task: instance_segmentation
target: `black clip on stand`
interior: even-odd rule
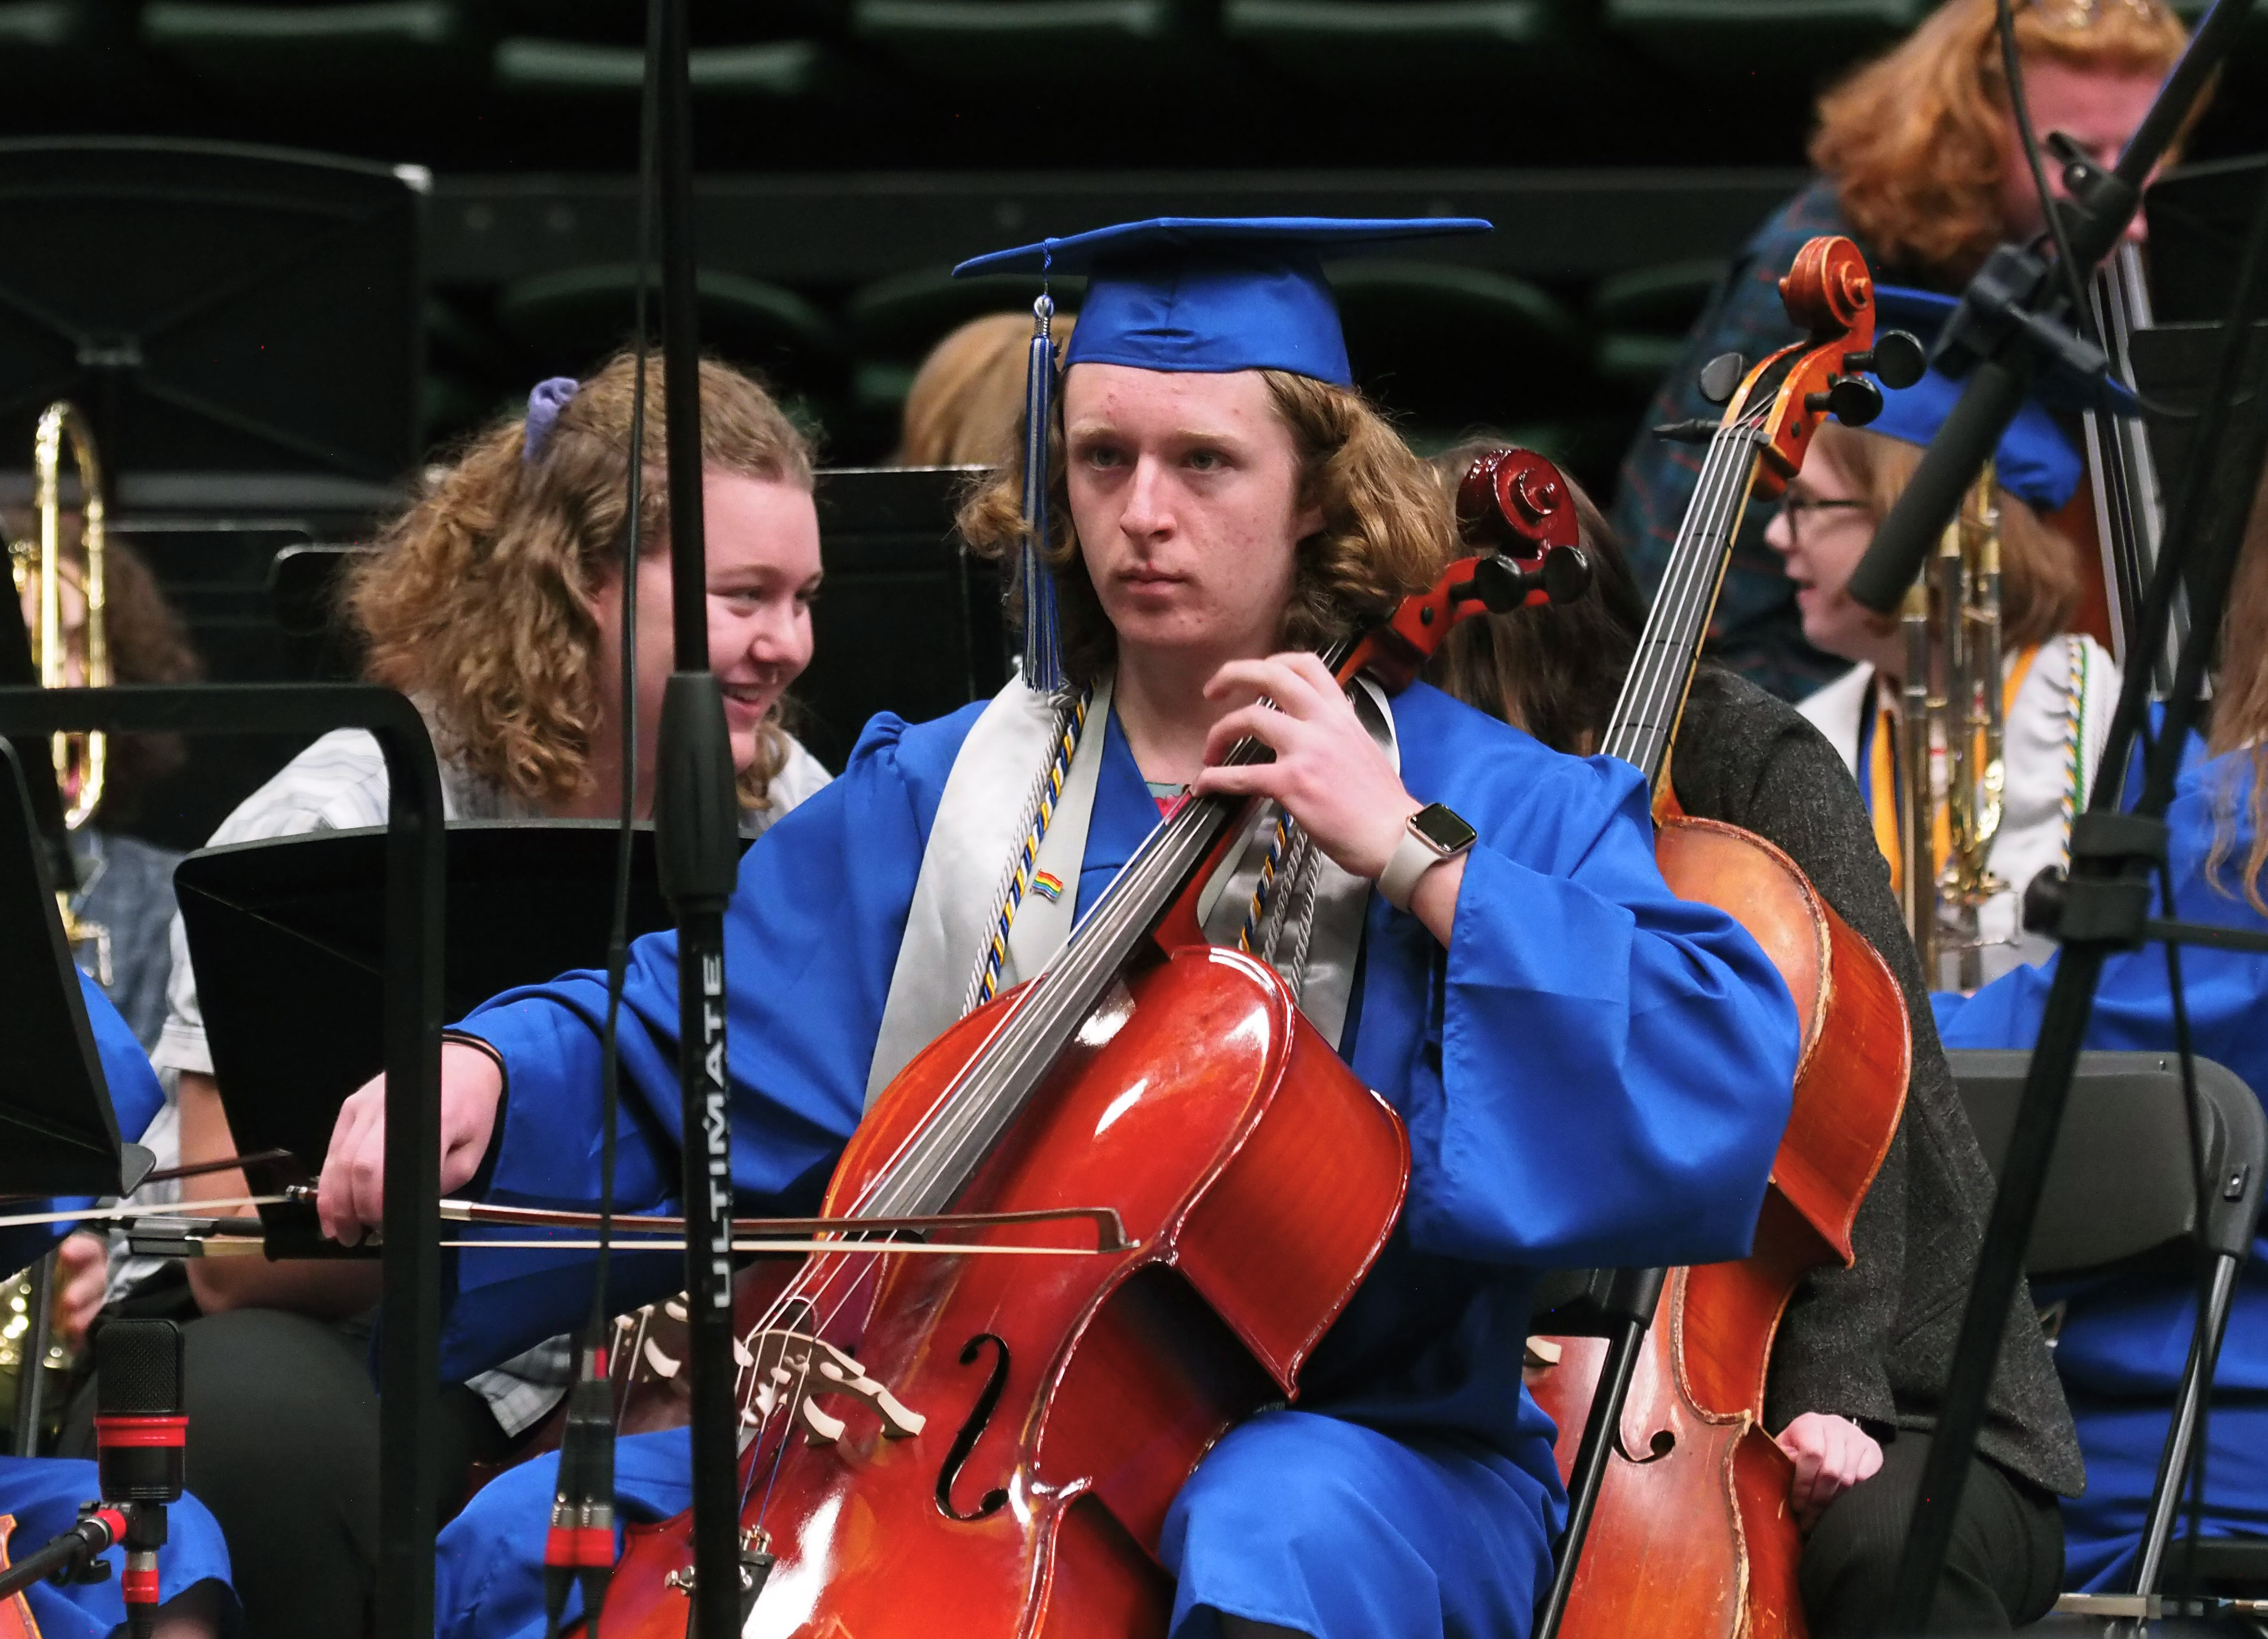
[[[691,1406],[694,1587],[688,1639],[737,1639],[742,1625],[742,1599],[712,1597],[741,1584],[733,1310],[731,1119],[725,1075],[725,909],[737,881],[739,808],[722,694],[708,663],[697,299],[690,187],[691,128],[686,0],[660,0],[657,149],[663,273],[663,355],[675,669],[666,683],[660,728],[657,813],[657,873],[677,923],[682,1152]]]
[[[2221,615],[2257,471],[2268,442],[2261,392],[2235,414],[2230,406],[2260,299],[2268,210],[2257,216],[2241,263],[2220,363],[2142,613],[2139,653],[2127,668],[2102,766],[2123,772],[2146,710],[2151,654],[2164,643],[2175,588],[2187,580],[2197,610],[2135,811],[2119,813],[2122,779],[2103,779],[2073,828],[2069,881],[2029,899],[2026,919],[2048,918],[2063,947],[2001,1173],[1898,1575],[1886,1632],[1920,1634],[1928,1622],[2047,1170],[2103,963],[2109,954],[2186,931],[2149,918],[2153,872],[2165,860],[2165,814]],[[2051,361],[2101,379],[2103,355],[2067,329],[2069,278],[2024,247],[2001,247],[1972,281],[1936,350],[1935,363],[1967,380],[1961,397],[1852,579],[1852,597],[1880,613],[1894,610],[2025,398],[2033,374]],[[2087,274],[2117,244],[2139,207],[2143,186],[2235,41],[2250,0],[2218,0],[2113,170],[2068,163],[2065,177],[2077,203],[2059,206],[2076,268]]]

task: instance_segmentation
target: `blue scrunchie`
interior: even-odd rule
[[[554,377],[538,383],[529,393],[524,432],[524,464],[532,465],[541,459],[562,410],[573,399],[579,388],[579,383],[575,378]]]

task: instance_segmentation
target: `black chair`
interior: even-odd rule
[[[2222,1330],[2258,1218],[2268,1154],[2268,1123],[2252,1090],[2224,1066],[2201,1059],[2195,1065],[2208,1197],[2200,1208],[2189,1119],[2177,1062],[2168,1054],[2092,1052],[2081,1055],[2025,1260],[2035,1280],[2063,1280],[2160,1266],[2185,1274],[2200,1249],[2210,1259],[2208,1296],[2196,1323],[2147,1514],[2133,1592],[2146,1598],[2159,1591],[2201,1409],[2210,1392]],[[1955,1051],[1948,1054],[1985,1161],[1998,1171],[2012,1132],[2030,1056],[2026,1051]],[[2268,1569],[2268,1545],[2198,1544],[2199,1566],[2229,1569],[2242,1557],[2254,1575]],[[2117,1615],[2084,1596],[2066,1594],[2058,1609],[2072,1614]]]

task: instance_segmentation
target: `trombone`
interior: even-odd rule
[[[9,551],[13,583],[19,601],[30,594],[37,609],[29,624],[32,649],[41,687],[107,686],[113,680],[107,639],[107,519],[101,468],[85,417],[74,405],[60,401],[47,407],[38,420],[33,452],[37,540],[11,543]],[[52,756],[68,830],[80,829],[92,815],[104,795],[107,738],[100,732],[58,733],[53,737]],[[75,572],[65,555],[62,533],[61,469],[67,450],[77,470],[82,493],[81,569]],[[83,616],[73,622],[64,599],[66,587],[76,592],[85,605]],[[73,676],[72,627],[83,633],[84,656]]]

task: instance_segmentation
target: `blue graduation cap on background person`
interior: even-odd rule
[[[1064,365],[1098,362],[1169,373],[1222,373],[1251,369],[1278,370],[1341,386],[1353,384],[1336,303],[1322,269],[1324,259],[1411,240],[1490,232],[1492,225],[1478,218],[1348,218],[1285,217],[1225,218],[1163,218],[1108,227],[975,257],[954,268],[954,277],[999,273],[1086,274],[1089,281]],[[1018,572],[1025,602],[1023,678],[1034,690],[1052,693],[1063,682],[1053,580],[1039,557],[1046,539],[1047,450],[1055,376],[1050,299],[1044,291],[1037,301],[1027,373],[1024,454],[1024,545]]]
[[[2071,499],[2085,476],[2084,460],[2051,408],[2077,409],[2085,388],[2064,382],[2051,372],[2039,378],[1995,449],[1995,475],[2000,487],[2042,512],[2053,511]],[[1962,392],[1963,383],[1932,366],[1911,387],[1896,390],[1881,383],[1883,410],[1865,430],[1925,447],[1933,440]],[[1958,303],[1952,298],[1899,286],[1878,285],[1874,291],[1878,323],[1911,331],[1927,346]]]

